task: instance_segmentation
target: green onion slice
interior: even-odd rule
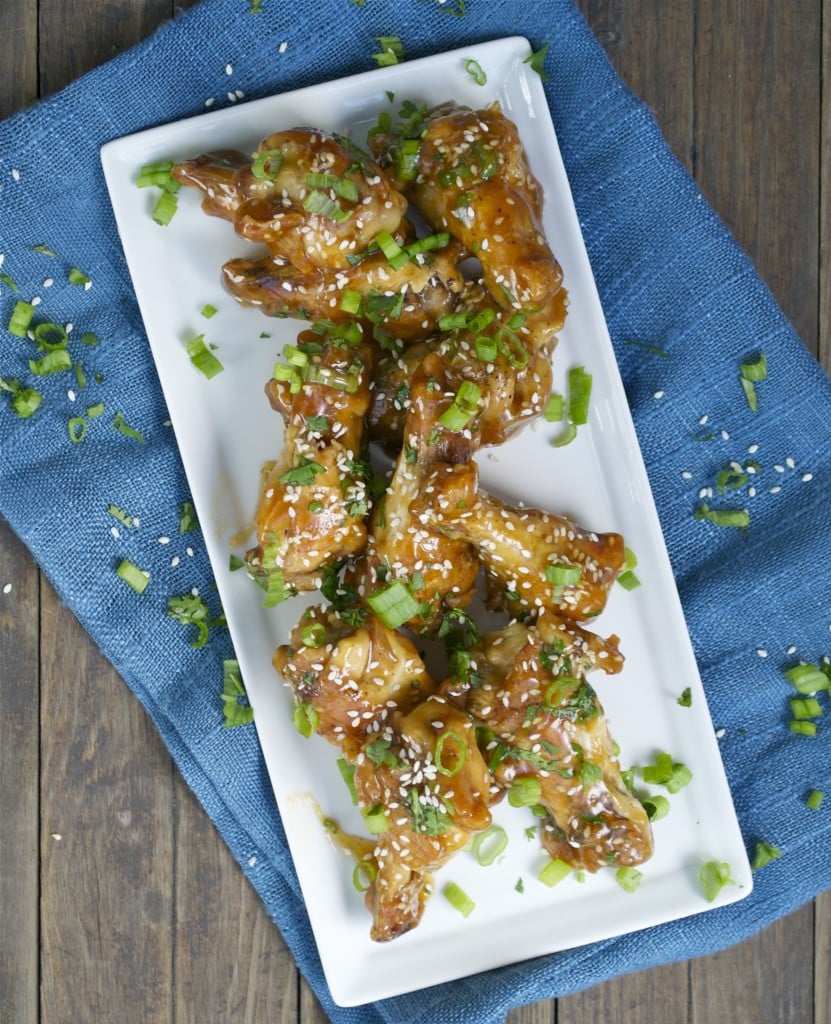
[[[475,902],[454,882],[448,882],[443,889],[443,894],[452,907],[465,917],[469,916],[475,908]]]
[[[744,528],[750,525],[750,513],[745,509],[724,509],[718,510],[710,509],[706,503],[702,503],[694,513],[694,520],[705,519],[718,526],[723,527]]]
[[[587,422],[592,388],[592,376],[585,371],[584,367],[578,366],[570,369],[568,373],[569,393],[569,403],[568,408],[570,420],[577,426],[583,425]]]
[[[813,788],[806,798],[805,802],[808,807],[813,810],[818,810],[822,804],[824,799],[824,792]]]
[[[337,759],[337,765],[344,782],[349,790],[353,806],[358,803],[354,780],[355,770],[355,765],[349,763],[343,758]]]
[[[68,280],[70,284],[78,286],[85,286],[91,283],[91,279],[75,266],[68,271]]]
[[[467,747],[463,738],[453,730],[447,730],[438,737],[434,752],[434,761],[439,772],[446,776],[452,776],[458,773],[465,763],[467,754]]]
[[[529,807],[539,803],[542,795],[542,788],[540,780],[533,776],[522,776],[512,781],[508,796],[508,803],[514,807]]]
[[[565,405],[564,398],[561,394],[554,392],[549,397],[544,408],[543,413],[544,419],[548,422],[558,422],[562,421],[565,410]]]
[[[82,417],[71,417],[68,422],[68,431],[70,439],[73,443],[79,443],[83,441],[86,434],[87,428],[86,420]]]
[[[625,866],[618,869],[615,874],[615,879],[623,890],[628,893],[634,893],[639,887],[643,877],[643,873],[631,866]]]
[[[305,625],[301,631],[301,640],[304,646],[311,648],[317,648],[323,645],[325,640],[326,632],[324,625],[319,622]]]
[[[19,337],[25,337],[34,313],[34,306],[29,303],[22,300],[18,300],[15,305],[8,326],[8,331],[12,334]]]
[[[655,795],[644,798],[641,802],[646,811],[650,821],[657,821],[663,818],[668,814],[670,807],[669,801],[664,797],[660,795]]]
[[[71,359],[69,353],[64,349],[57,349],[59,350],[49,351],[38,360],[28,359],[29,367],[32,373],[38,376],[44,376],[59,372],[63,372],[71,368]]]
[[[122,435],[133,438],[143,444],[144,439],[141,433],[128,425],[122,414],[119,410],[115,415],[113,423],[113,427],[119,431]]]
[[[341,208],[337,200],[322,192],[313,189],[303,201],[303,206],[307,211],[330,219],[342,224],[351,217],[353,211],[346,211]]]
[[[760,870],[772,861],[782,857],[782,851],[774,845],[763,840],[757,842],[751,866],[752,871]]]
[[[799,693],[805,695],[812,695],[821,690],[827,690],[831,686],[831,682],[824,672],[815,665],[811,664],[800,664],[784,672],[786,678]]]
[[[484,86],[487,81],[487,76],[478,61],[474,59],[465,59],[464,66],[466,71],[478,86]]]
[[[295,705],[292,716],[293,723],[298,732],[305,738],[309,738],[317,729],[319,722],[319,716],[315,707],[307,702],[300,702]]]
[[[54,351],[66,348],[68,344],[68,334],[63,326],[53,323],[44,323],[37,324],[34,330],[34,339],[39,349],[47,351]]]
[[[702,865],[700,872],[700,880],[707,902],[713,902],[725,885],[732,882],[730,875],[730,867],[728,863],[724,862],[709,861]]]
[[[152,215],[154,222],[161,226],[167,226],[170,222],[178,209],[178,200],[176,195],[170,192],[163,191],[154,208]]]
[[[116,569],[116,574],[125,582],[137,593],[141,594],[145,590],[149,583],[150,577],[149,573],[141,569],[129,560],[123,559]]]
[[[419,614],[421,610],[421,605],[413,596],[406,584],[399,578],[368,597],[367,602],[372,610],[389,629],[396,629]]]
[[[539,881],[551,888],[557,885],[572,872],[572,866],[557,857],[549,860],[538,875]]]
[[[210,350],[205,341],[204,335],[200,334],[189,341],[185,347],[191,362],[208,380],[225,370],[223,364]]]
[[[252,172],[254,176],[260,180],[275,180],[279,175],[282,163],[283,155],[280,149],[263,150],[258,153],[252,165]]]
[[[389,831],[389,822],[383,807],[379,804],[376,805],[370,809],[362,809],[361,814],[368,831],[372,834],[380,834]]]
[[[374,862],[370,860],[363,860],[357,862],[354,869],[352,878],[355,889],[359,892],[366,892],[374,883],[377,876],[377,868]]]
[[[359,197],[358,189],[354,181],[350,179],[330,174],[308,172],[305,178],[306,184],[312,187],[322,189],[331,189],[337,195],[353,203],[358,201]]]
[[[483,831],[476,834],[471,842],[471,850],[481,866],[490,866],[504,851],[508,844],[508,837],[505,829],[497,825],[492,825]]]

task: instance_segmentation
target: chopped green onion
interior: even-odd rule
[[[402,44],[398,36],[380,36],[375,38],[381,48],[381,52],[371,55],[376,64],[380,67],[390,66],[398,63],[405,58]]]
[[[301,702],[296,704],[293,711],[292,720],[297,731],[305,738],[309,738],[317,729],[319,722],[319,716],[315,707],[307,702]]]
[[[551,43],[547,43],[542,47],[530,55],[522,62],[529,65],[531,69],[538,73],[542,80],[546,81],[548,77],[544,70],[543,66]]]
[[[71,417],[68,422],[68,431],[71,442],[78,443],[83,442],[87,429],[87,424],[83,417]]]
[[[307,185],[322,189],[330,189],[342,198],[352,202],[357,202],[359,198],[358,188],[353,180],[330,174],[307,172],[305,180]]]
[[[498,346],[496,340],[482,335],[476,337],[474,345],[476,357],[483,362],[494,362],[498,353]]]
[[[81,335],[81,342],[88,347],[95,347],[101,342],[95,333],[88,332]]]
[[[58,254],[48,246],[44,244],[38,244],[30,247],[30,251],[40,254],[46,255],[50,257],[57,258]]]
[[[354,869],[352,878],[355,889],[359,892],[366,892],[374,883],[377,876],[377,867],[373,862],[364,860],[357,862]]]
[[[774,860],[779,859],[782,855],[782,851],[777,847],[765,841],[759,841],[756,845],[753,859],[751,863],[751,869],[754,871],[759,870]]]
[[[789,724],[790,731],[796,734],[815,737],[817,733],[816,725],[812,722],[808,721],[792,720]]]
[[[375,241],[378,245],[389,264],[395,269],[399,269],[409,261],[408,255],[388,230],[383,230],[375,237]]]
[[[765,354],[761,351],[754,361],[740,364],[741,375],[745,379],[753,381],[761,381],[767,378],[767,363]]]
[[[316,190],[312,190],[303,201],[303,206],[307,211],[333,220],[339,223],[343,223],[351,217],[352,212],[343,210],[337,201],[326,194]]]
[[[466,71],[473,79],[476,84],[483,87],[487,81],[487,76],[478,61],[474,59],[465,59],[464,66]]]
[[[356,316],[359,313],[362,299],[361,293],[350,289],[344,289],[339,308],[343,311]]]
[[[242,680],[238,661],[234,659],[224,659],[223,664],[223,691],[221,695],[225,727],[234,727],[247,724],[254,720],[254,710],[247,701],[247,697]]]
[[[630,570],[625,570],[618,576],[617,581],[624,589],[631,592],[641,586],[641,582],[638,576]]]
[[[124,436],[130,437],[143,443],[144,439],[141,433],[129,426],[120,411],[115,414],[113,423],[113,427],[119,431]]]
[[[490,866],[504,851],[508,844],[508,837],[505,829],[497,825],[492,825],[483,831],[476,834],[472,841],[471,850],[481,866]]]
[[[568,413],[571,420],[576,426],[584,425],[587,421],[592,387],[592,376],[581,366],[570,368],[568,373],[569,395]]]
[[[204,318],[211,319],[217,312],[217,308],[211,304],[205,304],[201,310],[201,314]]]
[[[421,610],[421,605],[413,596],[405,583],[401,580],[397,579],[367,598],[367,602],[373,611],[389,629],[396,629],[419,614]]]
[[[10,276],[5,273],[0,273],[0,282],[5,284],[14,291],[18,290],[17,286]]]
[[[358,801],[355,787],[354,778],[356,767],[348,762],[343,758],[337,759],[337,765],[344,782],[349,790],[353,806],[357,805]]]
[[[110,504],[107,509],[107,512],[123,525],[128,528],[133,528],[136,524],[136,518],[117,506]]]
[[[39,349],[49,351],[53,351],[66,348],[68,344],[68,334],[63,326],[53,323],[44,323],[37,324],[34,330],[34,339]]]
[[[558,587],[573,586],[580,582],[582,571],[580,567],[564,563],[559,564],[547,564],[544,571],[544,576],[546,581]]]
[[[180,505],[179,532],[180,535],[194,531],[199,525],[195,507],[191,501],[186,500]]]
[[[673,761],[670,755],[666,753],[659,753],[656,757],[654,765],[641,767],[641,776],[646,783],[664,785],[670,793],[676,793],[687,785],[692,779],[692,773],[685,764]]]
[[[791,684],[800,694],[811,695],[823,689],[829,689],[831,681],[817,666],[810,664],[800,664],[784,672],[785,676]]]
[[[644,798],[641,802],[646,811],[650,821],[656,821],[661,819],[668,814],[670,807],[669,801],[664,797],[660,795],[655,795]]]
[[[634,893],[639,887],[643,877],[643,873],[631,866],[625,866],[618,869],[615,874],[615,879],[623,890],[628,893]]]
[[[465,380],[461,383],[452,403],[438,418],[438,423],[449,430],[458,431],[466,427],[472,416],[476,413],[481,395],[481,388],[471,381]]]
[[[34,314],[34,307],[29,303],[22,300],[18,300],[12,312],[8,327],[8,331],[12,334],[19,337],[26,337],[28,328]]]
[[[803,720],[818,717],[822,715],[822,709],[818,701],[813,697],[805,697],[803,698],[794,698],[789,701],[793,718],[797,720]]]
[[[452,907],[465,917],[469,916],[475,908],[475,904],[471,898],[454,882],[448,882],[443,889],[443,894]]]
[[[302,379],[308,383],[320,383],[329,387],[352,394],[358,390],[359,384],[359,375],[353,372],[345,373],[326,367],[310,363],[304,368]]]
[[[818,810],[822,804],[824,799],[824,793],[819,790],[813,789],[806,798],[805,802],[808,807],[813,810]]]
[[[381,834],[389,831],[389,822],[383,808],[380,804],[377,804],[370,809],[362,809],[361,814],[368,831],[372,834]]]
[[[308,648],[317,648],[323,645],[325,641],[326,633],[325,626],[319,622],[305,625],[301,631],[301,640],[304,646]]]
[[[135,184],[140,188],[155,186],[166,190],[179,188],[179,184],[171,175],[173,164],[172,159],[155,163],[149,163],[142,166]]]
[[[207,379],[211,379],[224,370],[224,366],[216,356],[210,351],[205,342],[204,335],[200,334],[186,343],[186,350],[191,362]]]
[[[748,526],[750,521],[749,512],[745,509],[735,509],[713,510],[705,503],[701,503],[694,514],[694,520],[706,519],[715,525],[722,527],[731,527],[744,528]]]
[[[517,369],[522,369],[528,364],[528,354],[521,340],[515,332],[506,326],[501,326],[496,333],[496,339],[499,351],[503,354],[512,368]]]
[[[551,888],[557,885],[571,873],[573,867],[557,857],[549,860],[538,875],[539,881]]]
[[[548,422],[560,422],[563,418],[565,410],[565,405],[564,398],[561,394],[554,392],[549,397],[543,411],[544,419]]]
[[[542,795],[542,786],[540,780],[533,776],[521,776],[512,782],[508,797],[509,804],[514,807],[529,807],[539,803]]]
[[[120,562],[116,569],[116,574],[125,582],[137,593],[141,594],[147,587],[150,578],[149,573],[141,569],[130,561],[125,559]]]
[[[75,266],[68,271],[68,280],[70,284],[78,286],[85,286],[91,283],[91,279]]]
[[[423,253],[446,247],[449,244],[450,236],[448,232],[440,232],[423,237],[403,247],[403,251],[411,258],[415,257]]]
[[[562,447],[567,445],[577,437],[577,429],[573,422],[568,421],[564,429],[552,442],[552,447]]]
[[[79,388],[82,389],[86,388],[87,380],[86,375],[82,366],[80,363],[75,363],[73,369],[73,371]]]
[[[245,564],[244,560],[232,553],[229,556],[229,562],[228,567],[230,572],[234,572],[244,568]]]
[[[176,195],[170,192],[163,191],[154,208],[152,215],[152,219],[160,226],[165,226],[169,224],[176,212],[178,207],[178,200]]]
[[[293,587],[285,585],[284,575],[281,566],[274,566],[269,569],[265,580],[267,593],[263,603],[263,607],[274,607],[282,603],[295,594],[296,592]]]
[[[14,380],[15,388],[3,388],[3,390],[12,390],[11,407],[15,414],[22,419],[29,418],[38,408],[42,402],[43,398],[40,392],[32,388],[21,388],[18,382]],[[0,384],[4,384],[7,382],[0,380]]]
[[[729,863],[710,861],[701,866],[699,877],[707,902],[713,902],[725,884],[732,883],[730,875],[730,868]]]
[[[399,146],[396,155],[396,176],[403,181],[413,181],[417,174],[420,151],[420,141],[416,139],[403,139]]]
[[[252,165],[252,172],[254,176],[260,180],[275,180],[279,175],[282,163],[283,155],[281,149],[274,149],[270,150],[265,150],[258,153]]]
[[[452,730],[447,730],[438,737],[434,752],[434,761],[439,772],[446,776],[452,776],[458,773],[466,762],[467,749],[464,739]],[[444,748],[450,743],[446,755]]]
[[[103,401],[90,406],[86,410],[86,414],[89,419],[94,419],[102,415],[106,407]]]
[[[71,368],[71,359],[67,350],[63,349],[56,349],[58,350],[49,351],[38,360],[28,359],[29,367],[32,373],[38,376],[44,376],[59,372],[63,372]]]
[[[690,707],[692,704],[691,688],[687,687],[682,692],[682,693],[677,700],[678,705],[684,707]]]
[[[281,363],[277,363],[274,368],[272,376],[274,380],[290,384],[290,394],[296,394],[300,392],[303,382],[300,372],[295,366],[291,366]]]

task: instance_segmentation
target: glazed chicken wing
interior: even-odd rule
[[[245,555],[248,568],[274,599],[318,587],[322,567],[362,549],[366,541],[367,488],[362,454],[364,417],[370,401],[371,347],[343,348],[308,331],[299,336],[296,359],[306,364],[288,369],[296,375],[288,380],[269,380],[265,390],[274,408],[281,412],[285,423],[284,444],[279,458],[263,473],[256,517],[257,545]],[[315,351],[303,352],[306,344]]]
[[[404,216],[408,203],[373,160],[349,149],[348,141],[309,129],[297,128],[266,137],[252,159],[232,150],[209,154],[175,164],[172,174],[178,181],[202,190],[204,212],[230,220],[243,238],[267,246],[267,255],[229,260],[222,269],[224,285],[240,302],[258,307],[267,315],[343,321],[355,315],[398,338],[409,340],[430,336],[441,316],[453,309],[464,284],[457,264],[465,253],[460,243],[447,238],[427,254],[418,251],[393,266],[378,245],[379,236],[399,248],[415,242],[413,226]],[[344,293],[359,297],[359,309],[353,297],[344,304]]]
[[[402,634],[388,628],[373,614],[366,615],[357,620],[334,609],[315,606],[308,609],[293,630],[287,644],[279,646],[273,657],[274,666],[293,691],[297,702],[312,706],[317,717],[316,733],[342,748],[348,760],[354,760],[361,745],[370,737],[385,729],[394,714],[412,709],[434,691],[435,686],[413,644]]]
[[[562,284],[562,271],[546,241],[541,227],[542,192],[530,169],[515,125],[504,116],[497,102],[485,110],[474,111],[450,101],[425,113],[412,180],[398,182],[434,230],[449,230],[482,264],[485,285],[495,301],[505,309],[537,310],[547,306]],[[383,164],[389,164],[389,151],[402,143],[393,135],[378,133],[369,141]]]
[[[367,892],[366,902],[374,917],[370,935],[376,942],[394,939],[417,925],[432,888],[431,872],[439,868],[468,843],[473,834],[490,826],[489,797],[490,777],[476,743],[475,728],[468,717],[444,699],[433,696],[381,730],[374,742],[366,744],[357,761],[354,781],[360,807],[377,822],[381,813],[385,819],[376,835],[374,857],[377,873]]]
[[[558,515],[531,508],[516,509],[478,489],[478,468],[474,462],[454,466],[439,465],[434,468],[421,494],[410,507],[411,515],[424,527],[474,545],[489,575],[490,604],[495,607],[505,606],[513,613],[523,612],[537,614],[545,608],[578,620],[593,617],[604,609],[610,588],[626,563],[623,537],[617,533],[595,534]]]
[[[597,667],[611,674],[623,667],[615,636],[605,640],[564,619],[545,613],[531,627],[515,622],[499,632],[486,635],[469,654],[478,685],[451,680],[442,686],[442,692],[465,707],[476,721],[487,725],[495,736],[487,751],[489,766],[500,787],[509,788],[520,779],[538,780],[538,803],[549,813],[541,828],[541,840],[548,853],[578,868],[594,872],[606,865],[625,866],[641,863],[652,854],[652,836],[647,813],[623,782],[599,699],[584,675]]]
[[[479,565],[475,551],[469,543],[420,524],[410,512],[411,504],[418,498],[433,467],[438,464],[464,462],[469,459],[476,442],[471,428],[452,429],[442,424],[441,417],[456,401],[455,392],[448,391],[442,361],[432,353],[420,362],[410,389],[409,406],[404,429],[404,443],[386,493],[374,510],[366,554],[356,565],[352,579],[361,596],[368,597],[402,579],[420,608],[405,624],[417,632],[430,632],[438,625],[446,608],[466,605],[471,598]]]

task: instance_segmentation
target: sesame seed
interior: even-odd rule
[[[11,172],[12,180],[19,181],[20,179],[20,173],[18,169],[12,167]]]
[[[759,445],[755,443],[749,446],[747,450],[749,454],[754,454],[758,451]]]
[[[285,53],[288,45],[288,41],[283,41],[280,45],[278,49],[279,54]]]
[[[659,390],[655,392],[654,393],[653,397],[656,399],[660,399],[664,397],[665,393],[663,390]]]
[[[760,648],[755,651],[759,657],[764,659],[768,657],[768,651],[762,648]]]
[[[722,739],[726,732],[726,729],[722,727],[716,730],[715,735],[717,739]]]
[[[787,457],[785,461],[788,468],[793,469],[795,468],[795,462],[793,458],[791,457]]]
[[[157,539],[160,544],[165,545],[169,543],[170,542],[170,538],[166,536],[161,536]]]
[[[3,594],[6,595],[10,593],[12,589],[12,585],[11,582],[6,582],[3,587]]]
[[[233,72],[233,67],[229,62],[226,66],[225,70],[226,74],[230,76]]]
[[[811,473],[806,473],[802,475],[801,480],[803,482],[810,482],[813,478],[813,474]]]
[[[214,103],[215,101],[213,97],[208,97],[204,102],[204,106],[207,107],[211,107]]]
[[[692,478],[692,473],[688,471],[683,471],[681,474],[682,478],[688,480]]]
[[[249,867],[253,867],[257,862],[257,857],[253,855],[248,859],[248,865]]]

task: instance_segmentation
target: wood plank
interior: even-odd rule
[[[0,44],[3,58],[0,62],[0,118],[4,118],[22,108],[35,99],[37,92],[37,0],[4,0],[0,7]]]
[[[558,1010],[563,1004],[563,1000],[545,1000],[518,1008],[512,1011],[507,1015],[505,1024],[559,1024]]]
[[[696,108],[696,175],[704,193],[732,229],[809,348],[817,351],[819,134],[821,7],[815,0],[768,0],[764,3],[750,3],[745,0],[699,0],[698,58]]]
[[[300,991],[299,1014],[298,1020],[300,1024],[328,1024],[329,1018],[320,1005],[313,991],[303,977],[299,976]]]
[[[34,1024],[38,1018],[38,771],[39,755],[38,624],[39,618],[38,575],[30,557],[4,521],[0,520],[0,701],[1,736],[0,741],[0,805],[4,817],[0,833],[0,901],[3,923],[0,933],[0,1020]]]
[[[691,963],[691,1024],[735,1024],[737,1019],[755,1024],[809,1024],[814,1020],[812,958],[813,905],[809,904],[790,916],[776,922],[753,938],[722,953]]]
[[[683,1024],[688,1020],[689,964],[675,963],[614,979],[604,984],[558,1001],[557,1024],[581,1024],[585,1021],[624,1021],[628,1024],[653,1024],[657,1021],[667,1021],[673,1024]]]
[[[106,0],[39,0],[41,33],[38,48],[40,75],[40,96],[47,96],[92,68],[98,66],[148,35],[160,24],[171,17],[175,8],[188,4],[174,4],[169,0],[134,0],[114,5]]]
[[[816,904],[815,922],[814,1013],[813,1024],[827,1024],[831,1019],[831,890],[818,897]]]
[[[42,596],[41,927],[41,1011],[44,1021],[125,1021],[164,1024],[170,1019],[172,794],[171,762],[150,720],[65,606],[45,583]]]
[[[831,0],[824,0],[822,22],[822,79],[820,130],[820,246],[819,273],[820,289],[819,304],[819,357],[827,372],[831,373]]]
[[[200,1024],[221,1020],[230,1024],[296,1024],[299,997],[298,975],[292,956],[260,900],[191,791],[177,773],[176,780],[176,881],[174,965],[175,991],[175,1024]]]

